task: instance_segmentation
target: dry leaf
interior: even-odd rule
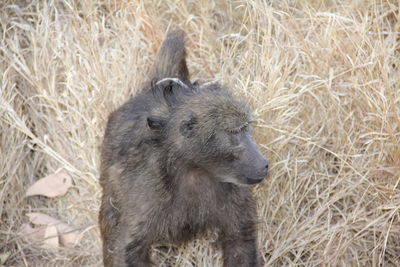
[[[55,226],[60,236],[60,243],[65,246],[72,246],[79,242],[79,241],[82,237],[82,233],[78,232],[75,228],[63,222],[48,215],[41,213],[28,213],[25,215],[27,215],[32,223],[38,225],[51,225]]]
[[[36,225],[53,225],[57,224],[62,223],[61,221],[50,216],[46,214],[35,212],[31,212],[33,213],[28,213],[26,214],[29,218],[32,223]]]
[[[63,172],[58,173],[49,175],[39,180],[32,185],[26,192],[26,196],[39,195],[43,195],[49,197],[54,197],[64,195],[67,191],[72,185],[72,181],[71,177],[67,174]]]
[[[30,224],[23,224],[21,228],[21,234],[22,234],[27,238],[33,242],[38,242],[43,243],[43,246],[50,248],[54,248],[59,246],[59,241],[58,232],[56,226],[52,225],[42,225],[38,227],[33,228]]]
[[[30,240],[34,242],[42,242],[45,234],[46,226],[42,226],[34,228],[28,223],[27,224],[23,224],[21,227],[21,234]]]
[[[59,246],[59,242],[58,233],[56,226],[50,225],[49,224],[46,228],[44,238],[44,244],[43,242],[44,247],[52,248],[56,248]]]
[[[82,237],[83,233],[77,232],[79,231],[76,231],[65,234],[62,234],[60,237],[60,243],[64,246],[73,246],[77,244],[80,240]]]

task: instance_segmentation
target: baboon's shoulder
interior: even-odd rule
[[[153,114],[165,114],[166,111],[164,106],[157,99],[152,96],[151,92],[144,91],[128,101],[109,115],[103,143],[102,156],[102,161],[117,162],[126,159],[128,156],[131,161],[140,161],[142,157],[145,157],[145,150],[153,144],[160,141],[160,137],[150,130],[148,123],[148,118]]]

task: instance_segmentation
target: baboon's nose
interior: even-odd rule
[[[250,184],[257,184],[261,182],[267,176],[269,167],[269,164],[267,160],[263,159],[263,161],[259,168],[257,170],[256,168],[256,173],[255,177],[249,178],[247,179],[247,183]]]
[[[265,178],[266,175],[267,177],[269,167],[269,163],[265,158],[264,161],[262,165],[263,167],[260,168],[260,175],[263,177],[261,178]]]
[[[269,165],[268,160],[264,168],[265,177],[268,173],[269,167]]]

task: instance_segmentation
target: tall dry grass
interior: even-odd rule
[[[31,1],[5,0],[0,3],[0,85],[0,255],[9,255],[4,266],[99,266],[101,262],[101,247],[97,224],[100,190],[98,183],[98,149],[108,114],[140,89],[167,29],[178,25],[188,32],[188,59],[193,78],[219,79],[230,85],[238,95],[250,101],[260,119],[256,128],[256,137],[273,165],[269,179],[254,190],[258,199],[260,219],[260,244],[267,266],[400,266],[400,18],[398,1],[371,0],[289,1],[240,0],[231,2],[198,0],[138,1],[107,0],[75,1]],[[29,221],[25,215],[29,211],[41,211],[81,228],[85,236],[75,248],[44,249],[39,244],[30,242],[19,235],[20,225]],[[197,240],[180,249],[155,249],[154,259],[161,266],[218,266],[221,257],[206,240]],[[25,190],[37,179],[61,169],[73,176],[74,187],[66,196],[50,199],[42,197],[25,197]]]

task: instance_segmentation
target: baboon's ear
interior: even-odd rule
[[[160,131],[164,129],[166,125],[166,120],[160,117],[155,116],[151,116],[147,118],[147,123],[150,129],[158,131]]]
[[[180,131],[182,135],[189,138],[193,136],[194,134],[194,127],[197,123],[197,118],[193,116],[191,116],[189,120],[185,120],[181,122]]]
[[[180,85],[177,84],[172,81],[170,81],[167,86],[164,87],[163,95],[166,102],[169,106],[173,106],[177,101],[176,95],[176,91],[180,89]]]

